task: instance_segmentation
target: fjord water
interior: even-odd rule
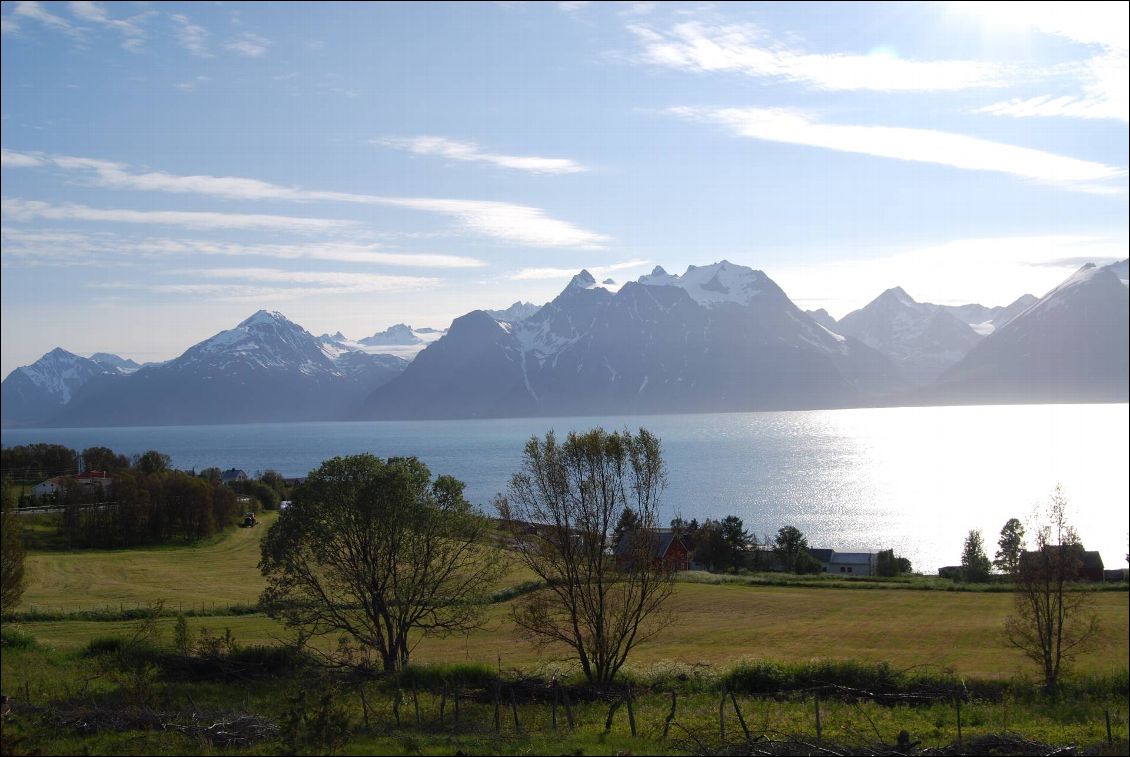
[[[963,540],[969,529],[981,529],[991,558],[1000,527],[1010,516],[1026,520],[1060,483],[1071,505],[1070,516],[1087,548],[1100,550],[1108,568],[1124,567],[1128,536],[1128,406],[1124,404],[902,408],[689,415],[544,418],[443,421],[306,423],[124,428],[4,429],[4,445],[51,441],[77,449],[101,445],[129,454],[155,449],[168,453],[178,468],[235,467],[250,473],[273,468],[288,476],[303,476],[327,457],[368,451],[380,456],[417,455],[436,473],[448,473],[466,482],[468,498],[490,510],[490,502],[519,467],[524,442],[553,428],[562,437],[570,430],[647,428],[660,436],[669,468],[669,484],[664,497],[665,519],[676,513],[700,519],[736,514],[758,535],[792,523],[807,534],[810,546],[849,551],[873,551],[890,548],[911,559],[915,569],[929,571],[959,562]]]

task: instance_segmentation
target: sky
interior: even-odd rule
[[[920,301],[1004,305],[1025,293],[1043,294],[1085,262],[1125,259],[1128,242],[1128,3],[915,3],[291,3],[2,2],[0,371],[4,374],[58,346],[83,355],[107,350],[142,362],[167,359],[261,309],[278,310],[315,334],[339,331],[358,339],[399,322],[442,328],[469,310],[550,300],[581,267],[621,283],[661,265],[673,273],[724,259],[763,270],[800,306],[842,316],[896,285]]]

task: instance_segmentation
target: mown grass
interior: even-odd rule
[[[778,576],[716,576],[690,573],[676,585],[660,635],[634,652],[624,678],[643,688],[635,708],[642,735],[634,739],[628,734],[624,710],[618,712],[611,734],[602,733],[608,703],[577,702],[578,733],[552,735],[545,706],[518,702],[523,734],[515,733],[508,715],[502,733],[493,733],[493,711],[486,703],[465,703],[463,728],[439,727],[436,685],[481,686],[493,676],[553,676],[575,681],[578,670],[561,649],[537,649],[520,634],[508,615],[515,601],[540,587],[529,573],[513,566],[494,592],[484,628],[465,637],[421,640],[413,653],[414,668],[399,679],[406,690],[415,682],[423,701],[425,728],[416,729],[402,707],[403,729],[392,728],[391,690],[377,685],[371,693],[370,727],[365,730],[359,695],[348,687],[336,697],[354,725],[341,751],[396,754],[447,753],[669,753],[695,746],[686,733],[662,743],[656,737],[670,702],[663,689],[681,690],[678,724],[716,747],[719,685],[740,691],[749,728],[770,735],[813,732],[811,701],[753,698],[753,692],[792,691],[836,681],[878,688],[944,681],[982,682],[986,696],[968,703],[963,711],[966,736],[1008,730],[1051,743],[1094,743],[1104,738],[1103,710],[1112,712],[1114,734],[1125,743],[1130,635],[1130,596],[1123,590],[1095,592],[1092,597],[1102,628],[1095,646],[1078,659],[1068,696],[1052,702],[1033,694],[1032,665],[1005,641],[1002,630],[1014,597],[999,591],[949,591],[935,581],[916,577],[885,582]],[[191,635],[232,633],[247,655],[240,665],[274,659],[294,636],[279,623],[253,610],[263,584],[257,568],[259,541],[276,515],[268,513],[262,528],[231,530],[205,545],[130,550],[33,553],[28,558],[29,583],[17,622],[4,621],[0,685],[6,693],[34,704],[81,698],[121,703],[131,680],[103,665],[136,632],[142,609],[162,599],[166,615],[156,621],[155,667],[165,669],[177,612],[184,611]],[[282,721],[297,692],[314,687],[318,675],[280,670],[271,679],[213,680],[198,665],[191,676],[175,665],[179,678],[166,672],[156,682],[154,708],[180,713],[190,700],[207,712],[251,711]],[[953,741],[955,712],[950,704],[893,707],[830,700],[822,705],[825,738],[854,743],[892,739],[904,727],[925,745]],[[81,735],[48,725],[26,713],[5,724],[5,739],[24,737],[13,751],[109,754],[189,754],[222,751],[177,735],[135,731]],[[281,752],[281,743],[224,753]],[[740,731],[731,715],[730,737]]]

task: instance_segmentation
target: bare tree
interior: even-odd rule
[[[333,633],[343,640],[335,651],[309,647],[333,664],[369,667],[374,653],[386,672],[405,668],[415,645],[425,636],[446,636],[480,626],[482,597],[503,568],[496,552],[483,544],[491,522],[462,498],[463,484],[448,475],[432,481],[428,468],[416,458],[380,458],[365,454],[329,460],[313,471],[263,540],[260,568],[268,582],[262,600],[270,615],[297,629],[304,640]]]
[[[1034,551],[1022,553],[1015,574],[1015,613],[1006,619],[1006,634],[1009,642],[1041,667],[1046,691],[1050,693],[1056,690],[1060,676],[1069,662],[1092,641],[1098,630],[1098,619],[1093,610],[1093,594],[1072,585],[1080,576],[1083,549],[1076,532],[1066,518],[1067,502],[1058,485],[1049,503],[1043,522],[1036,523]]]
[[[497,498],[499,513],[509,527],[519,558],[545,583],[546,588],[523,598],[512,611],[516,624],[537,644],[560,644],[572,650],[589,682],[605,684],[613,680],[635,646],[655,635],[664,623],[663,605],[673,590],[673,570],[657,556],[659,498],[667,483],[659,439],[647,431],[610,433],[598,428],[583,434],[570,433],[564,444],[559,444],[552,430],[541,440],[532,437],[524,449],[523,470],[512,477],[506,498]],[[630,506],[639,520],[635,531],[624,535],[615,557],[609,552],[618,518]]]

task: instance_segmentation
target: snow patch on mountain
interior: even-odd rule
[[[637,282],[648,286],[674,286],[684,289],[696,303],[706,307],[712,307],[723,304],[747,305],[757,296],[767,289],[768,277],[762,272],[724,260],[707,266],[689,266],[683,276],[673,276],[657,265],[650,275],[641,276]]]

